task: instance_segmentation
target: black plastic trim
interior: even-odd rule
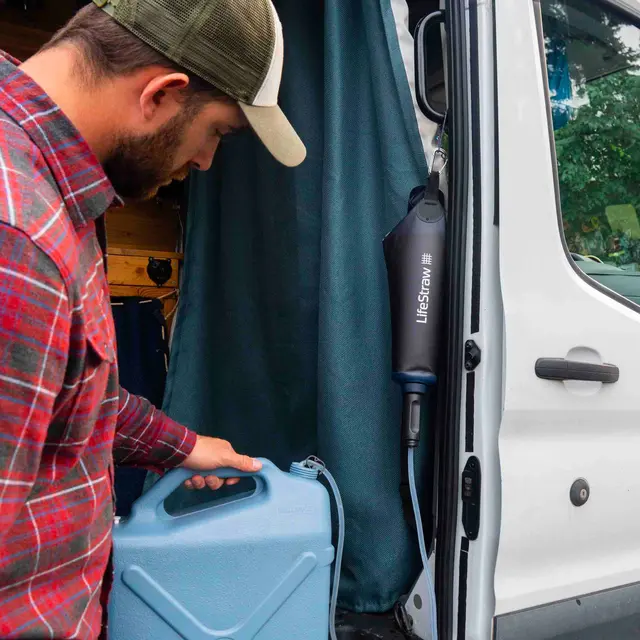
[[[542,8],[540,0],[533,0],[536,17],[536,23],[540,56],[540,66],[545,94],[545,105],[547,113],[548,132],[553,165],[553,171],[558,227],[562,246],[572,269],[582,280],[603,294],[636,312],[640,312],[640,305],[601,284],[581,270],[572,257],[564,233],[557,158],[554,133],[550,93],[546,68],[546,56],[542,18]],[[619,8],[618,2],[592,0],[600,4],[604,3]]]
[[[498,227],[500,223],[500,169],[499,146],[500,141],[499,130],[500,130],[499,123],[500,121],[499,116],[500,110],[498,84],[498,75],[497,62],[498,58],[497,43],[497,24],[495,7],[495,3],[492,8],[493,53],[494,79],[494,145],[494,192],[493,196],[494,200],[494,217],[493,224]]]
[[[466,634],[466,605],[468,585],[468,569],[469,541],[465,536],[461,540],[461,544],[459,568],[459,583],[460,605],[458,609],[458,617],[457,640],[465,640]]]
[[[478,7],[477,0],[469,0],[469,29],[470,71],[471,95],[475,98],[471,100],[472,153],[473,207],[473,229],[472,234],[473,242],[472,265],[471,318],[471,333],[475,335],[480,329],[481,260],[482,256],[482,159],[480,144],[480,108],[479,101],[480,85],[479,62],[479,45],[477,36],[478,26]]]
[[[469,97],[467,63],[467,20],[464,0],[448,0],[446,13],[447,41],[449,65],[450,143],[450,191],[449,195],[450,223],[447,246],[448,266],[446,285],[447,306],[445,310],[446,344],[445,370],[440,383],[443,389],[443,426],[441,433],[439,456],[438,547],[435,578],[438,607],[438,633],[440,640],[453,640],[453,599],[455,595],[455,583],[460,471],[459,467],[461,395],[465,331],[464,320],[464,305],[465,289],[469,183]],[[458,608],[465,606],[466,594],[458,599]]]
[[[470,453],[474,451],[475,409],[475,372],[467,373],[466,399],[465,418],[466,422],[465,439],[465,452]]]
[[[476,456],[470,456],[466,464],[462,474],[462,521],[464,530],[467,538],[471,541],[477,540],[480,528],[481,498],[482,473],[480,461]]]
[[[609,364],[600,364],[569,360],[562,358],[539,358],[535,365],[535,371],[538,378],[547,380],[558,381],[567,381],[567,380],[600,382],[609,384],[616,383],[619,379],[619,367]]]

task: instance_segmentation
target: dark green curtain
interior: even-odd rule
[[[161,300],[134,298],[112,298],[112,308],[116,332],[120,383],[131,393],[143,396],[156,405],[161,404],[165,391],[168,349],[166,325]],[[132,504],[141,495],[145,480],[146,472],[140,469],[123,466],[115,469],[116,514],[125,517],[130,514]]]
[[[386,276],[381,241],[404,215],[410,190],[425,181],[426,167],[389,0],[327,0],[323,3],[282,0],[276,2],[284,25],[286,53],[281,102],[309,148],[308,160],[294,171],[277,165],[248,132],[225,141],[209,174],[192,176],[184,285],[173,346],[165,408],[170,415],[202,433],[227,438],[242,452],[270,458],[282,468],[313,453],[323,458],[340,483],[347,516],[347,538],[340,604],[354,611],[387,611],[419,574],[417,544],[404,519],[399,494],[400,474],[399,393],[390,379],[390,328]],[[182,507],[206,497],[185,492],[174,497]]]

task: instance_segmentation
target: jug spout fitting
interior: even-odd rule
[[[319,476],[319,471],[318,469],[307,466],[306,462],[293,462],[290,466],[290,474],[299,477],[311,480],[317,480]]]

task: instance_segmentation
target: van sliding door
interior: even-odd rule
[[[499,434],[501,510],[495,585],[496,640],[636,638],[640,627],[640,340],[640,114],[640,3],[633,1],[605,2],[593,0],[495,0],[499,150],[499,212],[500,282],[504,311],[503,413]]]

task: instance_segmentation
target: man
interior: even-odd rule
[[[236,453],[229,443],[196,435],[119,387],[114,330],[104,266],[105,246],[104,213],[118,198],[147,198],[173,179],[183,179],[191,168],[208,170],[222,135],[250,124],[276,158],[293,167],[304,160],[305,148],[276,104],[282,69],[283,47],[281,26],[270,0],[93,0],[36,55],[22,64],[2,53],[0,63],[0,638],[96,638],[103,632],[110,578],[111,530],[113,515],[113,462],[163,471],[179,465],[202,471],[228,466],[244,471],[258,470],[261,463]],[[217,489],[224,483],[214,476],[195,476],[191,487]]]

